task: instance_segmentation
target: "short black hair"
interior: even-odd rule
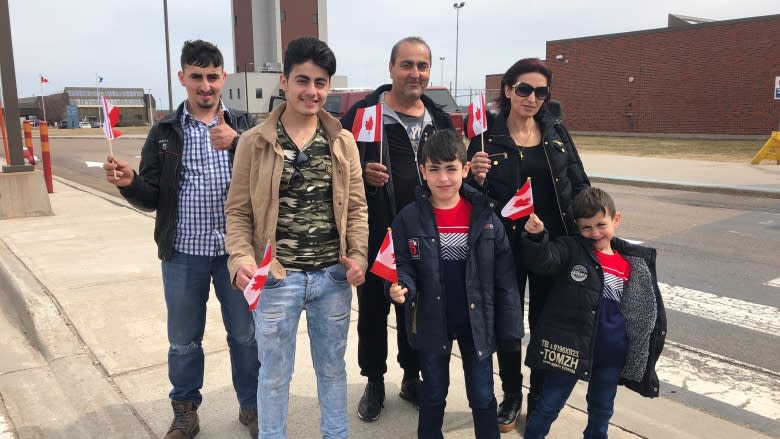
[[[207,67],[211,65],[215,67],[223,66],[224,62],[222,53],[214,44],[201,40],[187,40],[184,44],[182,49],[180,61],[182,70],[188,65],[203,67]]]
[[[283,68],[284,76],[288,78],[291,71],[294,66],[310,61],[323,69],[327,72],[330,78],[336,73],[336,59],[334,54],[326,43],[316,38],[310,37],[301,37],[290,42],[287,47],[284,54]]]
[[[614,202],[611,196],[605,191],[597,187],[587,187],[575,196],[572,202],[573,213],[575,219],[586,218],[591,218],[600,213],[606,216],[614,217],[616,210]]]
[[[424,45],[427,49],[429,57],[429,61],[432,61],[432,53],[430,47],[421,37],[414,36],[410,36],[404,38],[400,40],[392,47],[390,57],[390,64],[394,66],[396,60],[398,51],[401,45],[405,43],[415,44],[419,44]]]
[[[430,160],[431,163],[438,164],[457,160],[464,164],[466,163],[467,152],[464,144],[461,138],[454,129],[445,129],[437,131],[426,140],[422,148],[421,157],[421,164],[425,164]]]

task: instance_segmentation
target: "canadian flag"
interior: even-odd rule
[[[40,78],[40,84],[47,84],[49,82],[47,78],[41,74],[39,74]]]
[[[468,109],[468,116],[469,114],[467,129],[467,137],[472,138],[482,133],[487,130],[486,107],[484,94],[480,91],[477,100],[470,103]]]
[[[359,108],[356,113],[352,128],[352,132],[356,141],[371,142],[380,142],[382,138],[382,104],[378,104],[371,107]]]
[[[267,278],[273,256],[273,250],[270,242],[266,245],[263,259],[256,272],[253,277],[244,289],[243,293],[246,300],[249,305],[249,310],[252,311],[256,309],[258,301]]]
[[[103,121],[103,130],[106,138],[110,140],[121,136],[121,131],[114,129],[119,120],[120,114],[120,109],[114,106],[107,100],[105,96],[101,96],[104,120]]]
[[[502,209],[501,213],[503,217],[514,220],[527,216],[534,212],[532,189],[530,177],[518,190],[515,194]]]
[[[383,279],[396,284],[398,281],[392,236],[392,232],[389,228],[380,247],[379,252],[370,270],[370,272]]]

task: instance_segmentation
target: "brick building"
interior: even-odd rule
[[[723,21],[712,21],[669,15],[669,28],[551,41],[546,44],[546,62],[554,73],[553,97],[564,104],[566,126],[570,129],[580,131],[622,133],[652,133],[739,136],[765,136],[780,128],[780,100],[775,100],[775,83],[780,71],[780,14]],[[490,75],[486,79],[488,89],[497,89],[502,75]]]

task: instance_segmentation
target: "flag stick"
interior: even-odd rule
[[[380,138],[379,151],[379,164],[382,165],[383,161],[383,138]]]
[[[115,159],[113,150],[112,146],[112,142],[111,139],[107,139],[108,143],[110,156]],[[116,169],[114,169],[113,172],[113,176],[116,181],[117,178]]]
[[[484,154],[485,150],[484,137],[484,130],[481,134],[480,132],[481,142],[481,150]]]

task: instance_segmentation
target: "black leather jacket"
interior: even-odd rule
[[[561,105],[553,101],[539,111],[535,117],[542,130],[542,146],[550,169],[550,173],[556,193],[560,216],[568,234],[576,233],[576,229],[571,206],[572,199],[584,188],[591,185],[574,144],[568,132],[561,122]],[[485,149],[493,164],[482,187],[472,177],[467,181],[477,188],[484,191],[498,203],[498,213],[522,184],[519,151],[507,128],[507,111],[496,114],[488,113],[488,129],[485,135]],[[482,144],[480,136],[476,136],[471,140],[468,150],[468,160],[472,158],[475,153],[481,150]],[[510,235],[514,235],[514,225],[507,221],[505,225]]]
[[[493,212],[496,204],[468,185],[463,185],[460,194],[472,204],[468,242],[469,251],[466,266],[465,280],[470,324],[477,354],[480,360],[489,357],[499,344],[504,351],[519,351],[523,334],[523,310],[518,290],[511,250],[501,222]],[[447,332],[446,311],[446,294],[440,262],[440,242],[433,209],[428,199],[429,191],[419,188],[417,202],[404,207],[393,223],[393,241],[400,284],[408,289],[405,305],[407,332],[410,345],[418,351],[449,353],[451,348]],[[411,247],[418,251],[416,255],[411,254]]]
[[[388,228],[399,210],[396,204],[394,182],[392,178],[392,164],[387,143],[388,135],[386,129],[404,130],[402,126],[397,124],[389,125],[385,124],[384,143],[382,163],[387,167],[387,172],[391,177],[387,184],[381,189],[365,184],[369,218],[369,245],[368,249],[369,265],[373,262]],[[448,114],[426,95],[422,95],[421,99],[432,120],[432,124],[425,127],[421,136],[418,152],[421,150],[427,138],[438,129],[454,128]],[[351,107],[341,120],[342,126],[351,129],[357,109],[376,105],[379,101],[381,94],[391,90],[392,84],[384,84]],[[364,170],[366,162],[379,162],[378,152],[379,147],[377,142],[357,142],[361,163]],[[391,137],[395,138],[408,138],[405,131]],[[416,187],[403,188],[411,193]],[[409,149],[412,144],[407,140]]]
[[[139,169],[130,185],[120,189],[121,195],[137,208],[147,211],[157,211],[155,221],[154,238],[158,246],[158,257],[162,260],[170,260],[173,252],[173,243],[175,238],[178,208],[178,194],[182,169],[180,164],[183,151],[184,135],[180,121],[184,106],[182,102],[175,112],[162,119],[152,127],[142,148]],[[251,115],[240,110],[230,109],[225,114],[225,122],[240,133],[256,125],[256,119]],[[229,153],[232,165],[235,150],[231,149]]]

